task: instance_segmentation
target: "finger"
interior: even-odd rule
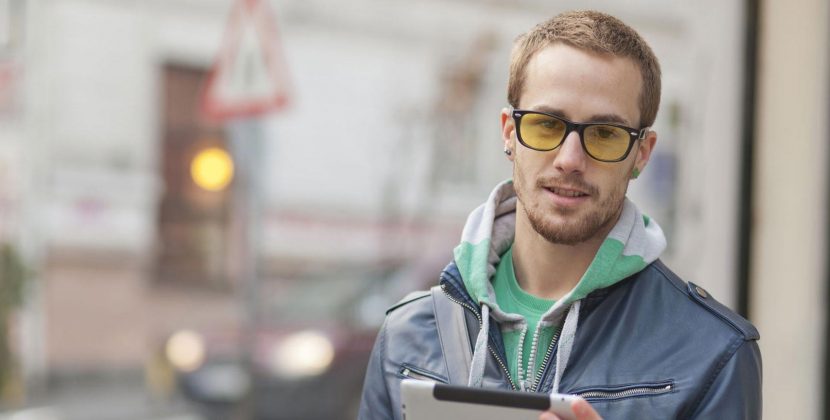
[[[539,420],[560,420],[560,418],[553,413],[548,411],[545,411],[540,415]]]
[[[572,403],[571,407],[575,414],[578,420],[602,420],[598,413],[594,410],[588,402],[580,398]]]

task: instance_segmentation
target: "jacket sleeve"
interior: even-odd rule
[[[394,416],[388,389],[384,375],[383,364],[383,356],[385,352],[386,323],[385,321],[377,336],[369,361],[364,382],[360,407],[358,416],[358,420],[392,420]]]
[[[760,351],[756,340],[751,340],[743,342],[714,379],[714,381],[698,406],[692,418],[697,419],[744,419],[749,420],[762,418],[762,399],[761,395],[762,381],[762,368]]]

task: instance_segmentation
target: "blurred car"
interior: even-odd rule
[[[268,282],[258,288],[256,307],[250,326],[230,331],[202,331],[182,330],[171,335],[166,344],[165,353],[169,364],[175,368],[178,386],[181,393],[200,408],[205,417],[219,419],[356,419],[365,370],[377,331],[384,318],[385,310],[403,295],[402,291],[422,288],[436,280],[420,278],[420,270],[405,269],[341,270],[294,279]]]

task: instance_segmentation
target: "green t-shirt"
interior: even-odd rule
[[[522,315],[527,320],[527,331],[523,343],[519,343],[522,333],[521,329],[511,329],[506,326],[501,327],[506,353],[508,370],[513,380],[518,380],[518,351],[520,344],[522,348],[522,370],[526,373],[533,342],[533,336],[542,315],[554,305],[555,301],[540,298],[527,293],[519,285],[516,278],[512,258],[513,247],[511,246],[502,257],[497,267],[493,283],[497,303],[503,312]],[[539,370],[553,338],[556,328],[551,326],[543,328],[540,332],[538,343],[538,353],[535,360],[534,373]]]

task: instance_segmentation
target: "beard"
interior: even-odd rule
[[[517,172],[514,176],[514,184],[518,199],[532,228],[540,235],[553,244],[574,245],[584,242],[601,234],[607,234],[616,222],[621,211],[627,189],[627,182],[618,183],[605,197],[599,197],[599,189],[595,186],[586,182],[581,175],[571,174],[555,177],[539,178],[533,186],[534,190],[544,190],[545,186],[558,185],[574,187],[588,193],[591,200],[579,209],[556,209],[544,208],[541,201],[533,201],[533,197],[538,199],[542,193],[527,189],[526,180]]]

